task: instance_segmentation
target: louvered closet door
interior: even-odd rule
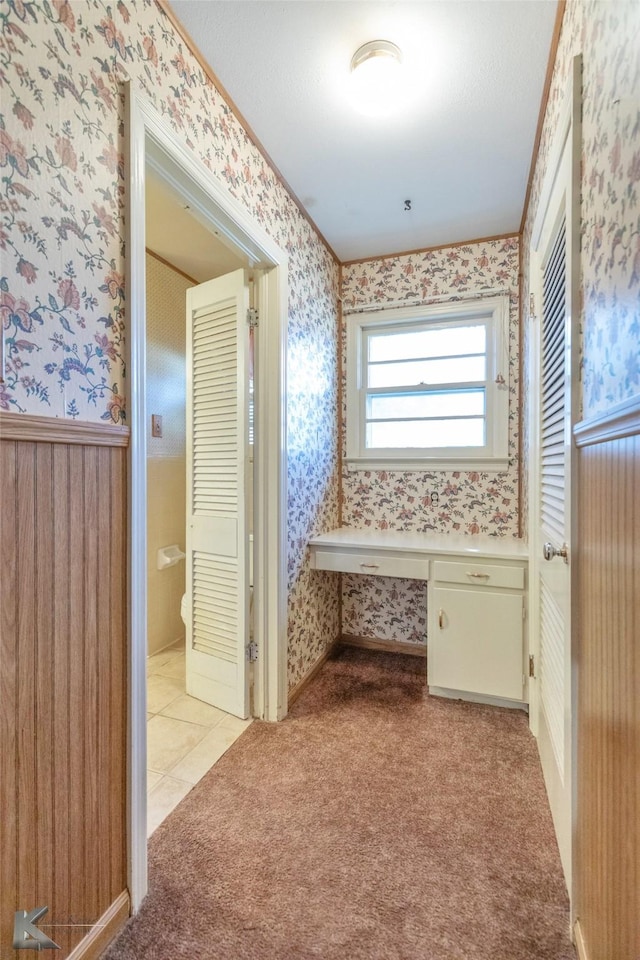
[[[241,270],[190,289],[187,293],[187,612],[186,688],[189,694],[242,718],[248,716],[248,673],[245,649],[248,642],[248,563],[246,517],[246,466],[248,443],[248,285],[245,271]]]
[[[566,441],[570,399],[567,357],[567,261],[566,220],[563,215],[550,234],[542,271],[541,392],[539,492],[540,541],[559,549],[569,541],[568,462],[570,452]],[[568,708],[566,700],[567,680],[567,652],[569,645],[570,591],[569,568],[561,556],[540,564],[540,655],[538,667],[540,704],[560,778],[564,780],[566,743],[565,718]]]
[[[574,751],[572,713],[575,709],[575,672],[572,668],[572,606],[574,599],[576,530],[571,521],[576,508],[573,429],[579,402],[577,351],[580,277],[580,171],[581,61],[577,56],[572,63],[570,82],[538,199],[538,207],[531,233],[530,281],[533,297],[530,320],[531,340],[529,391],[531,415],[530,454],[530,638],[535,670],[529,685],[531,727],[537,738],[539,753],[565,877],[571,894],[572,841],[574,836],[572,787]]]
[[[575,216],[572,200],[574,176],[571,172],[569,149],[565,146],[539,235],[537,252],[540,299],[539,359],[540,399],[537,444],[538,467],[536,489],[532,489],[537,523],[532,544],[534,553],[533,564],[532,602],[537,606],[538,648],[536,667],[536,709],[539,752],[566,880],[571,885],[572,837],[572,719],[571,620],[571,576],[572,452],[572,328],[571,305],[575,300],[575,243],[571,218]]]

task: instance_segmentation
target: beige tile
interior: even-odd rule
[[[163,776],[160,781],[149,794],[147,808],[147,835],[150,836],[159,825],[187,794],[192,789],[192,784],[167,776]]]
[[[179,696],[184,693],[184,683],[174,678],[155,675],[150,675],[147,681],[147,711],[156,714]]]
[[[157,668],[173,659],[177,655],[175,650],[171,646],[164,649],[147,657],[147,674],[153,674]]]
[[[202,725],[210,728],[216,725],[228,715],[221,710],[185,694],[176,699],[161,711],[161,715],[170,717]]]
[[[213,742],[216,741],[223,743],[228,747],[238,739],[242,732],[224,727],[223,722],[221,722],[214,727],[207,733],[207,737]]]
[[[251,718],[244,720],[228,714],[226,714],[224,719],[219,724],[220,728],[231,731],[237,736],[244,732],[252,722]]]
[[[227,750],[238,737],[230,731],[220,730],[219,724],[211,730],[198,745],[185,756],[169,771],[171,776],[194,784],[198,782]]]
[[[185,671],[185,657],[183,653],[177,653],[169,660],[156,668],[155,675],[161,676],[172,677],[181,681],[184,689]]]
[[[162,651],[163,657],[163,662],[170,662],[180,657],[185,658],[185,649],[184,638],[179,638]]]
[[[162,779],[164,775],[151,770],[147,770],[147,794],[149,794]]]
[[[167,773],[183,757],[199,743],[208,731],[206,727],[199,725],[163,716],[157,715],[147,723],[147,767],[156,772]]]

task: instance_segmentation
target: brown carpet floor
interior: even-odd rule
[[[569,938],[568,903],[535,745],[524,713],[427,697],[423,661],[403,656],[345,650],[328,662],[282,724],[254,723],[156,831],[150,842],[150,892],[142,907],[104,956],[109,960],[201,958],[224,960],[571,960],[575,957]]]

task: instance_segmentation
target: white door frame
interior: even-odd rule
[[[128,641],[129,647],[128,716],[128,839],[129,889],[133,912],[138,909],[147,891],[146,782],[146,664],[147,648],[146,421],[145,168],[148,163],[189,203],[192,213],[217,234],[227,238],[247,259],[247,266],[257,269],[260,312],[256,347],[261,373],[256,385],[256,412],[254,549],[255,553],[254,584],[255,637],[259,647],[255,676],[255,715],[268,720],[281,719],[287,711],[286,566],[286,349],[288,302],[288,256],[204,165],[180,140],[150,104],[138,96],[127,82],[125,140],[127,172],[126,255],[127,319],[127,388],[130,430],[128,489]]]
[[[565,653],[565,782],[569,782],[570,799],[569,810],[564,809],[564,792],[560,782],[546,782],[547,789],[570,899],[573,905],[572,864],[575,853],[572,837],[576,816],[576,759],[577,755],[576,710],[577,699],[576,648],[579,611],[578,607],[576,558],[578,496],[572,425],[579,419],[580,397],[579,355],[580,255],[580,213],[582,57],[577,55],[573,61],[567,93],[550,153],[531,238],[530,289],[534,296],[535,314],[531,319],[529,362],[529,435],[531,444],[537,444],[540,433],[541,360],[540,329],[542,313],[541,241],[543,228],[548,215],[553,215],[550,204],[557,186],[564,155],[567,150],[569,165],[565,184],[567,297],[566,308],[568,319],[565,348],[569,356],[570,423],[565,423],[565,454],[568,466],[568,482],[565,493],[566,508],[569,512],[570,602],[570,642]],[[537,676],[540,654],[539,572],[542,561],[542,544],[540,536],[540,475],[537,446],[533,446],[529,459],[529,530],[530,558],[529,651],[534,657],[536,676],[529,684],[530,728],[538,740],[539,750],[548,752],[547,735],[540,725],[540,694]]]

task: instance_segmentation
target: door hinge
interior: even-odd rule
[[[257,327],[259,318],[257,309],[251,307],[247,309],[247,324],[252,328]]]
[[[246,648],[246,658],[249,662],[253,662],[257,661],[258,657],[258,646],[255,641],[251,641]]]
[[[535,663],[534,656],[532,653],[529,657],[529,677],[534,679],[535,675]]]
[[[534,293],[530,293],[530,299],[529,310],[531,319],[536,319],[535,306],[535,297]]]

